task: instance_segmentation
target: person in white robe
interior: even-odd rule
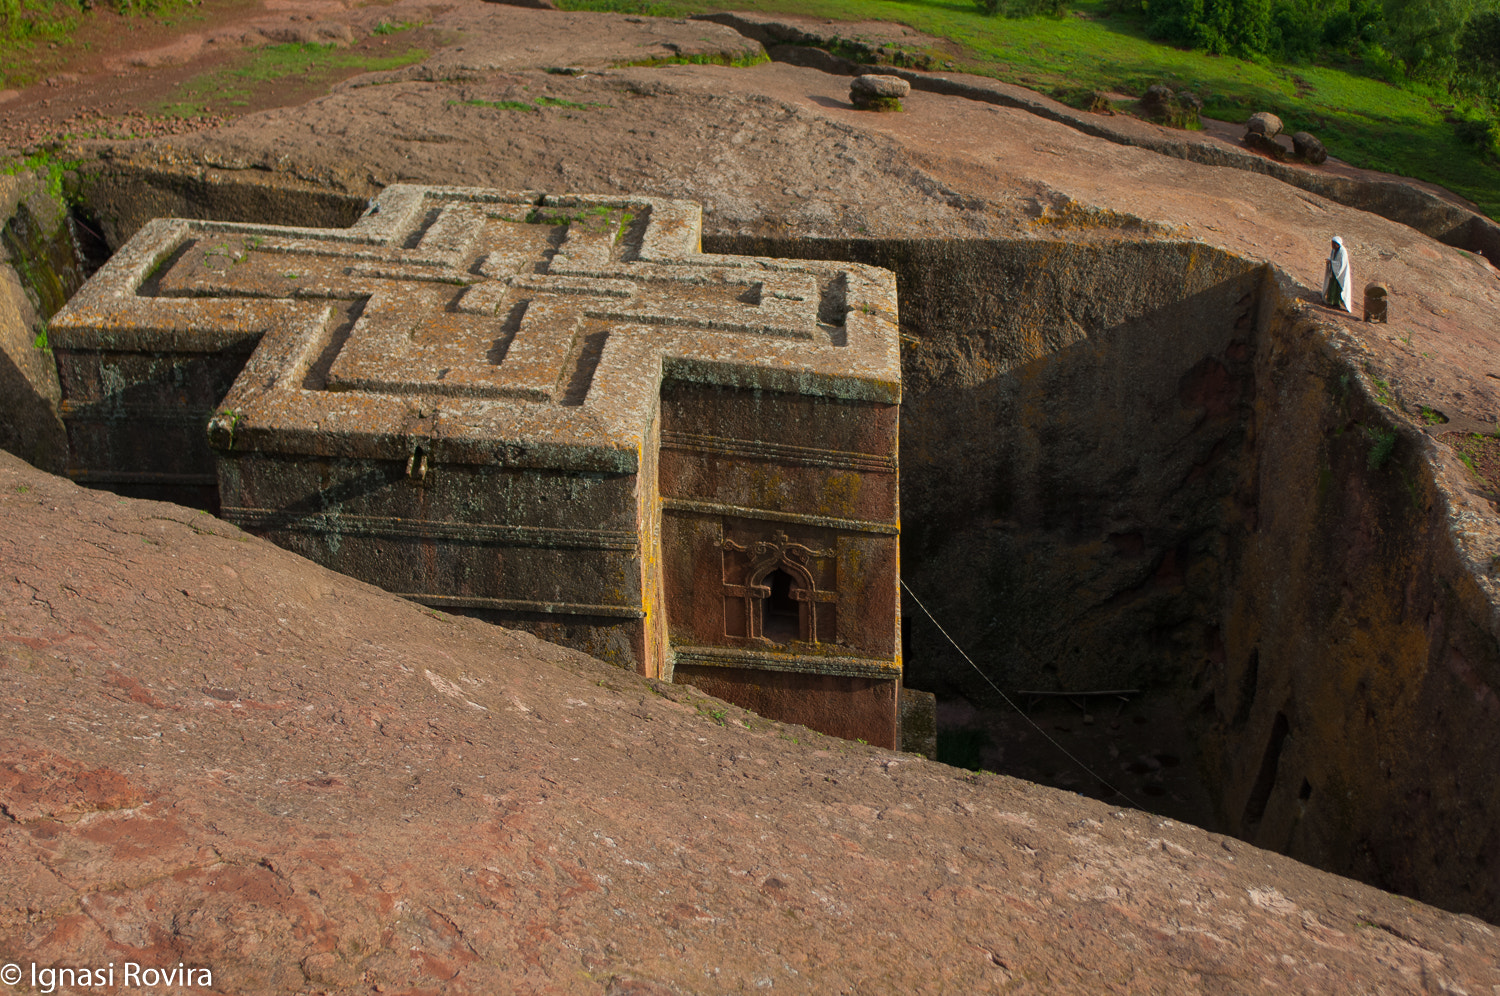
[[[1348,254],[1340,237],[1333,237],[1332,242],[1332,249],[1325,265],[1324,298],[1327,305],[1352,313],[1352,279]]]

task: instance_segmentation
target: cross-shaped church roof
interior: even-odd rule
[[[691,203],[640,198],[550,197],[476,189],[393,186],[348,230],[327,230],[173,219],[155,221],[118,253],[53,322],[48,333],[57,347],[208,352],[259,339],[260,343],[209,427],[215,445],[398,458],[419,439],[436,460],[630,472],[636,469],[662,378],[867,400],[899,401],[900,379],[894,280],[887,272],[858,265],[701,254],[699,208]]]

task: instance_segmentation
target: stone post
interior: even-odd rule
[[[1388,287],[1382,283],[1375,282],[1367,285],[1364,297],[1364,318],[1365,322],[1382,323],[1388,323]]]

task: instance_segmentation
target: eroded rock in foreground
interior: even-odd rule
[[[0,861],[0,960],[51,965],[119,963],[210,966],[220,992],[585,993],[1115,991],[1477,992],[1500,983],[1495,930],[1192,828],[1001,777],[982,776],[769,723],[679,686],[661,685],[510,631],[428,610],[312,565],[202,513],[80,489],[0,455]]]

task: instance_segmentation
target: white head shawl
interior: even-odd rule
[[[1324,298],[1328,305],[1340,307],[1345,311],[1352,313],[1352,279],[1348,254],[1340,237],[1335,236],[1332,240],[1332,249],[1325,265]]]

